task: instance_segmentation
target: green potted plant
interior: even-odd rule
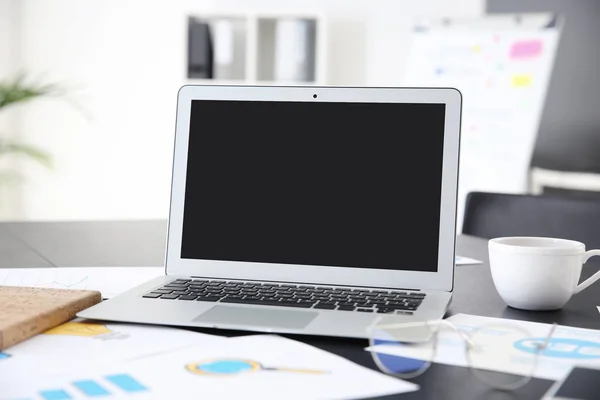
[[[42,97],[59,94],[56,85],[29,83],[23,74],[15,78],[7,80],[0,80],[0,118],[5,109]],[[10,157],[25,157],[33,160],[47,167],[52,166],[52,158],[49,153],[35,146],[10,137],[6,136],[6,132],[0,132],[0,160]],[[6,170],[4,165],[0,169],[0,184],[20,177],[16,171]]]

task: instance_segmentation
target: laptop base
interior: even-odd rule
[[[360,338],[368,338],[368,327],[384,314],[337,310],[293,308],[286,307],[220,303],[199,301],[165,300],[142,297],[147,293],[177,279],[189,279],[185,277],[174,277],[165,275],[147,282],[127,292],[78,313],[78,317],[98,320],[176,326],[213,328],[259,332],[315,335]],[[398,318],[398,322],[439,319],[443,318],[451,299],[451,292],[426,292],[422,303],[412,315],[394,314]]]

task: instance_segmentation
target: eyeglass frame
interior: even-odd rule
[[[398,374],[390,373],[405,379],[411,379],[419,376],[429,369],[437,354],[439,327],[447,327],[459,334],[465,344],[465,356],[467,360],[469,368],[475,377],[492,388],[507,391],[519,389],[529,383],[534,376],[537,368],[539,357],[546,349],[553,334],[557,326],[557,322],[553,323],[547,336],[542,344],[536,343],[537,350],[535,354],[532,372],[529,376],[522,376],[522,378],[513,384],[509,385],[500,385],[483,377],[473,365],[470,354],[471,350],[476,346],[466,332],[458,328],[457,326],[446,320],[428,320],[416,322],[409,322],[378,325],[379,321],[387,316],[382,316],[379,320],[374,323],[368,328],[369,336],[369,347],[375,346],[372,331],[377,328],[387,329],[397,327],[426,326],[432,331],[433,350],[431,360],[421,360],[426,362],[424,366],[418,370],[414,372],[406,374]],[[488,326],[505,326],[511,329],[520,331],[528,335],[532,335],[526,329],[522,328],[517,325],[508,323],[500,323],[484,325],[475,329],[484,329]],[[377,356],[377,351],[370,350],[373,359],[375,363],[380,370],[385,372],[389,369],[383,366]],[[430,323],[438,329],[432,330]],[[505,373],[502,371],[492,371],[499,373]]]

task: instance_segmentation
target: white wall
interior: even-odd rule
[[[160,2],[105,0],[83,1],[71,0],[23,1],[22,40],[24,65],[33,73],[44,76],[65,86],[70,94],[66,98],[41,101],[29,107],[23,129],[32,141],[51,151],[55,157],[55,169],[30,168],[28,174],[31,178],[24,188],[24,212],[18,219],[110,219],[167,217],[176,93],[184,82],[185,20],[184,7],[176,2]]]
[[[257,11],[322,11],[328,19],[329,40],[328,45],[328,83],[338,85],[384,84],[393,81],[406,46],[412,18],[417,14],[433,13],[437,15],[479,15],[483,13],[483,0],[423,0],[419,1],[393,0],[172,0],[166,3],[138,0],[22,0],[20,27],[22,63],[32,73],[62,83],[70,92],[65,98],[40,101],[27,107],[22,131],[30,141],[51,151],[55,157],[55,168],[49,171],[37,166],[27,168],[28,182],[21,187],[23,200],[20,208],[14,208],[10,218],[37,220],[166,218],[168,207],[176,92],[185,81],[186,15],[204,10],[225,9],[251,9]]]
[[[14,37],[15,28],[14,24],[15,18],[15,9],[14,4],[15,0],[0,0],[0,80],[8,76],[13,72],[13,68],[15,61],[13,57],[14,55],[14,46],[18,39]],[[2,113],[0,116],[0,135],[6,135],[8,131],[8,122]]]
[[[12,71],[13,63],[13,58],[12,60],[14,46],[16,42],[16,38],[14,37],[15,27],[15,21],[16,17],[15,13],[17,9],[16,4],[16,0],[0,0],[0,77],[5,76]]]
[[[19,31],[19,7],[18,0],[0,0],[0,81],[15,76],[16,70],[19,63],[19,39],[18,35]],[[19,130],[19,110],[14,108],[8,108],[1,111],[0,116],[0,139],[15,139]],[[19,193],[14,191],[14,188],[5,184],[0,184],[0,211],[0,216],[9,215],[8,212],[18,210],[19,208]],[[0,159],[0,176],[10,172],[17,170],[19,166],[12,157],[6,157],[2,156]],[[0,183],[4,179],[0,177]]]

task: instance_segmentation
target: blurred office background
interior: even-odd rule
[[[596,0],[254,0],[182,0],[160,1],[124,0],[0,0],[0,84],[5,84],[24,72],[27,82],[57,84],[59,92],[0,110],[0,138],[25,143],[52,155],[52,165],[49,169],[29,156],[0,153],[0,172],[15,171],[21,178],[0,180],[0,217],[5,220],[101,220],[167,218],[177,89],[187,83],[239,83],[392,86],[402,84],[416,21],[422,18],[472,19],[499,13],[551,12],[561,16],[562,29],[544,95],[530,167],[522,173],[527,192],[564,191],[594,195],[600,192],[600,156],[600,78],[596,72],[599,63],[600,3]],[[517,84],[528,85],[528,77],[520,77]],[[291,38],[282,44],[284,34]]]

